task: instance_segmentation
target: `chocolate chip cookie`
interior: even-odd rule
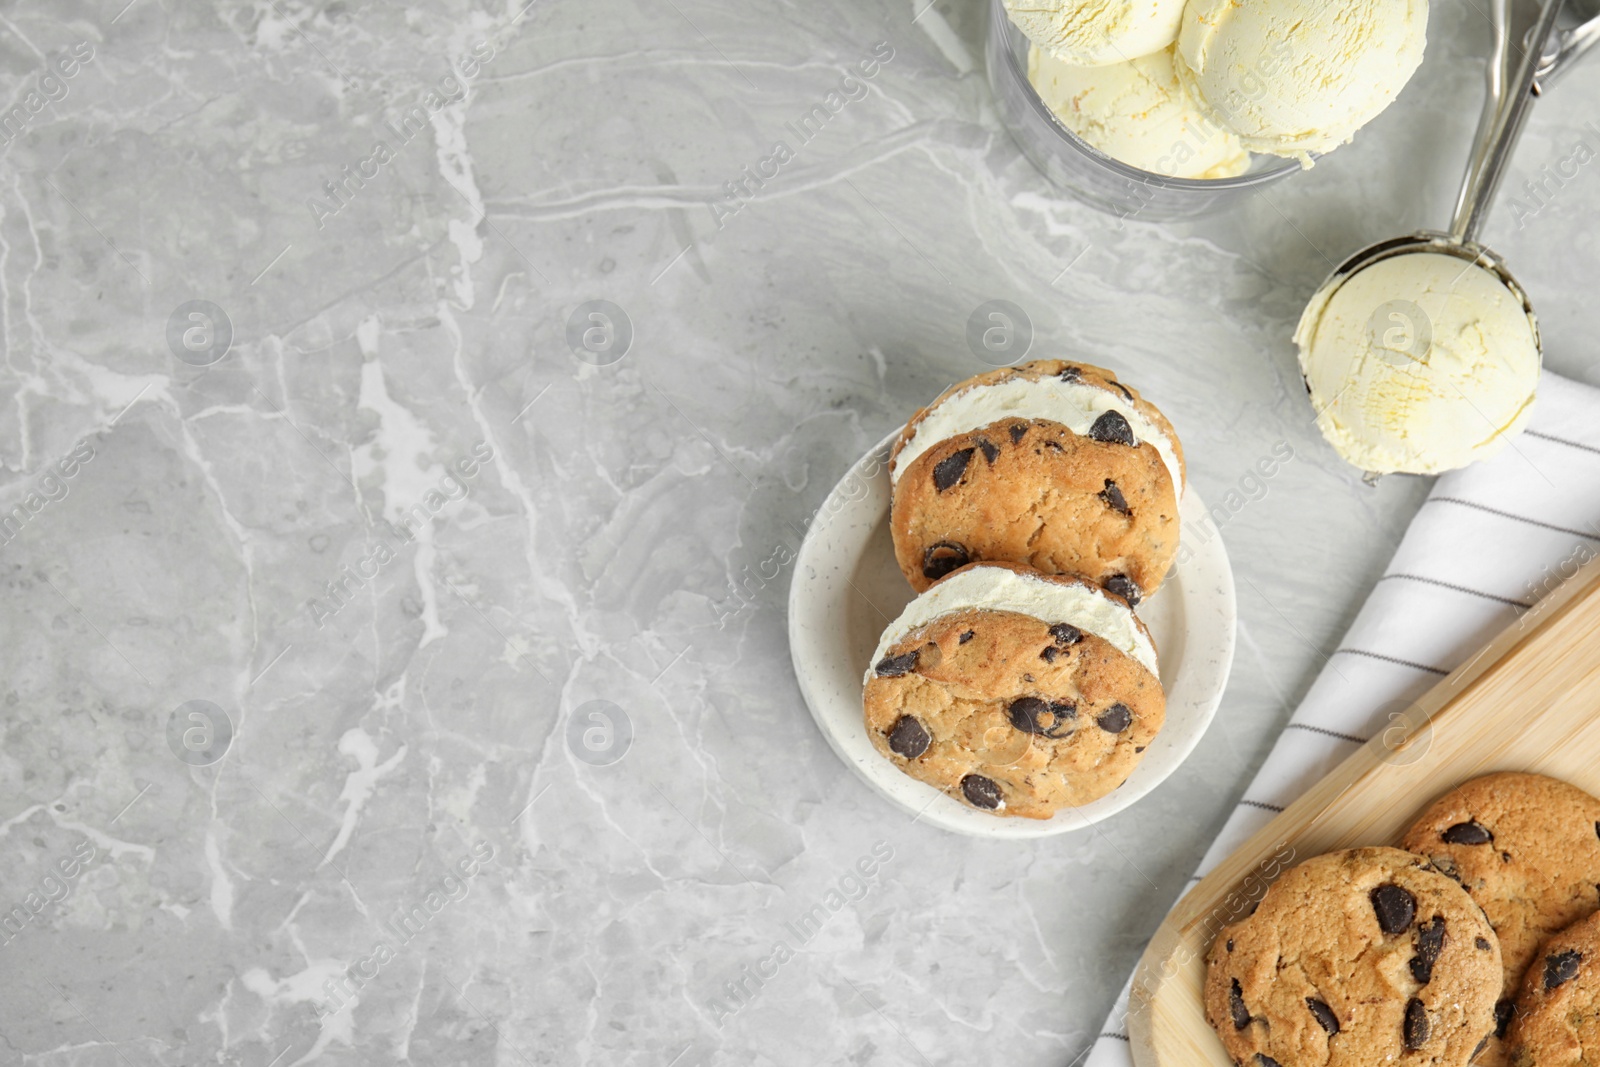
[[[1158,587],[1176,555],[1180,524],[1178,507],[1184,476],[1182,453],[1175,431],[1159,411],[1107,371],[1084,364],[1045,360],[990,372],[955,385],[911,419],[892,447],[890,469],[893,486],[891,529],[897,560],[910,583],[920,591],[965,563],[982,560],[1025,563],[1045,573],[1083,573],[1134,604]]]
[[[1416,855],[1393,848],[1359,848],[1318,856],[1288,870],[1269,888],[1252,915],[1220,931],[1208,953],[1204,993],[1205,1014],[1234,1062],[1254,1067],[1369,1067],[1380,1064],[1450,1067],[1467,1064],[1494,1028],[1494,1006],[1500,986],[1501,962],[1497,940],[1482,911],[1460,886]]]
[[[1513,1000],[1527,966],[1545,937],[1600,909],[1600,800],[1563,781],[1535,774],[1505,772],[1472,779],[1435,801],[1417,820],[1402,839],[1402,847],[1429,858],[1436,868],[1456,879],[1483,908],[1499,937],[1504,966],[1497,1032],[1500,1038],[1511,1020]],[[1487,1067],[1504,1062],[1497,1039],[1479,1062]]]
[[[1085,804],[1109,793],[1128,777],[1162,726],[1165,707],[1153,642],[1126,602],[1083,579],[1039,574],[1012,564],[972,564],[948,576],[918,597],[883,635],[864,682],[865,727],[876,749],[903,771],[973,808],[1003,816],[1049,819],[1059,808]]]
[[[1523,978],[1514,1021],[1508,1035],[1509,1062],[1516,1067],[1586,1067],[1600,1060],[1600,913],[1583,919],[1548,939],[1538,949]]]

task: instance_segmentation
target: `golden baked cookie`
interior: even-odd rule
[[[1176,555],[1180,525],[1178,503],[1184,477],[1181,445],[1163,414],[1108,372],[1085,364],[1046,359],[983,374],[951,387],[907,423],[891,450],[891,531],[898,564],[919,592],[963,564],[979,560],[1023,563],[1047,573],[1081,573],[1135,604],[1159,586]]]
[[[1501,971],[1499,947],[1484,913],[1460,886],[1414,854],[1391,848],[1356,848],[1315,857],[1287,871],[1269,888],[1250,917],[1222,929],[1208,952],[1204,994],[1206,1015],[1233,1061],[1251,1067],[1374,1067],[1458,1067],[1467,1063],[1492,1032]]]
[[[1108,794],[1128,777],[1161,727],[1166,709],[1152,641],[1125,601],[1080,578],[1042,575],[1014,565],[975,563],[948,576],[917,598],[885,633],[865,678],[863,704],[867,732],[877,750],[904,772],[977,809],[1004,816],[1047,819],[1063,806],[1080,806]]]
[[[1565,782],[1541,775],[1505,771],[1470,780],[1436,800],[1416,821],[1401,841],[1404,848],[1429,858],[1436,868],[1456,879],[1483,908],[1500,941],[1504,970],[1495,1039],[1478,1062],[1483,1067],[1497,1067],[1505,1062],[1500,1040],[1511,1020],[1513,1001],[1529,962],[1545,937],[1600,909],[1600,800]]]
[[[1508,1035],[1509,1062],[1516,1067],[1586,1067],[1600,1061],[1600,914],[1592,915],[1554,935],[1539,947],[1523,979],[1514,1022]]]

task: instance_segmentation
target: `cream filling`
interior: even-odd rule
[[[1018,573],[1004,566],[977,566],[948,577],[914,599],[883,633],[863,681],[873,678],[875,665],[888,655],[888,650],[914,631],[947,614],[972,610],[1006,611],[1033,617],[1049,624],[1066,623],[1101,638],[1143,665],[1159,678],[1155,647],[1136,621],[1132,610],[1097,590],[1081,584],[1065,584]]]
[[[1044,419],[1058,422],[1080,436],[1086,436],[1095,420],[1106,411],[1118,411],[1127,421],[1137,441],[1152,443],[1169,471],[1177,498],[1182,498],[1184,485],[1181,466],[1170,439],[1132,405],[1115,392],[1079,382],[1069,382],[1055,376],[1036,380],[1020,377],[968,388],[941,401],[921,420],[896,458],[891,473],[892,482],[922,454],[946,439],[991,425],[1004,418]]]

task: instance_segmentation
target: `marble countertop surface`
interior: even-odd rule
[[[1301,306],[1332,263],[1374,238],[1445,222],[1476,115],[1487,24],[1472,4],[1435,3],[1425,64],[1396,106],[1334,156],[1222,217],[1164,227],[1097,214],[1048,186],[999,126],[982,67],[983,6],[975,0],[651,0],[251,0],[17,0],[0,6],[0,327],[0,510],[20,516],[0,539],[0,906],[0,1063],[37,1065],[570,1064],[682,1067],[716,1064],[1069,1064],[1086,1049],[1147,938],[1383,568],[1428,483],[1399,477],[1366,488],[1314,432],[1288,338]],[[964,839],[910,821],[840,764],[804,710],[787,653],[785,606],[799,533],[846,465],[947,383],[984,369],[964,342],[967,316],[989,299],[1013,300],[1035,323],[1035,353],[1102,361],[1156,399],[1181,431],[1194,485],[1215,504],[1239,583],[1238,655],[1224,705],[1193,757],[1163,788],[1096,830],[1027,844]],[[1487,234],[1534,296],[1552,369],[1597,383],[1600,174],[1600,61],[1573,73],[1534,113],[1506,194],[1538,181],[1545,191],[1513,213],[1504,200]],[[786,131],[876,48],[882,61],[867,90],[803,143]],[[750,199],[725,197],[781,141],[789,158]],[[614,328],[591,352],[580,343],[597,307]],[[1252,465],[1286,443],[1294,458],[1263,480]]]

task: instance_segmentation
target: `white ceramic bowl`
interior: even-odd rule
[[[877,791],[923,820],[955,832],[1001,839],[1039,838],[1084,828],[1131,805],[1166,779],[1192,751],[1212,719],[1225,687],[1234,651],[1236,611],[1234,584],[1221,538],[1197,493],[1190,487],[1180,505],[1186,556],[1157,592],[1142,603],[1138,613],[1155,640],[1167,703],[1165,724],[1131,777],[1110,795],[1078,808],[1064,809],[1048,820],[998,817],[969,807],[906,775],[874,749],[865,729],[862,705],[863,678],[882,632],[914,595],[895,562],[888,523],[891,489],[886,462],[893,432],[851,468],[831,492],[809,528],[798,555],[788,611],[791,653],[801,691],[817,724],[837,754]]]

